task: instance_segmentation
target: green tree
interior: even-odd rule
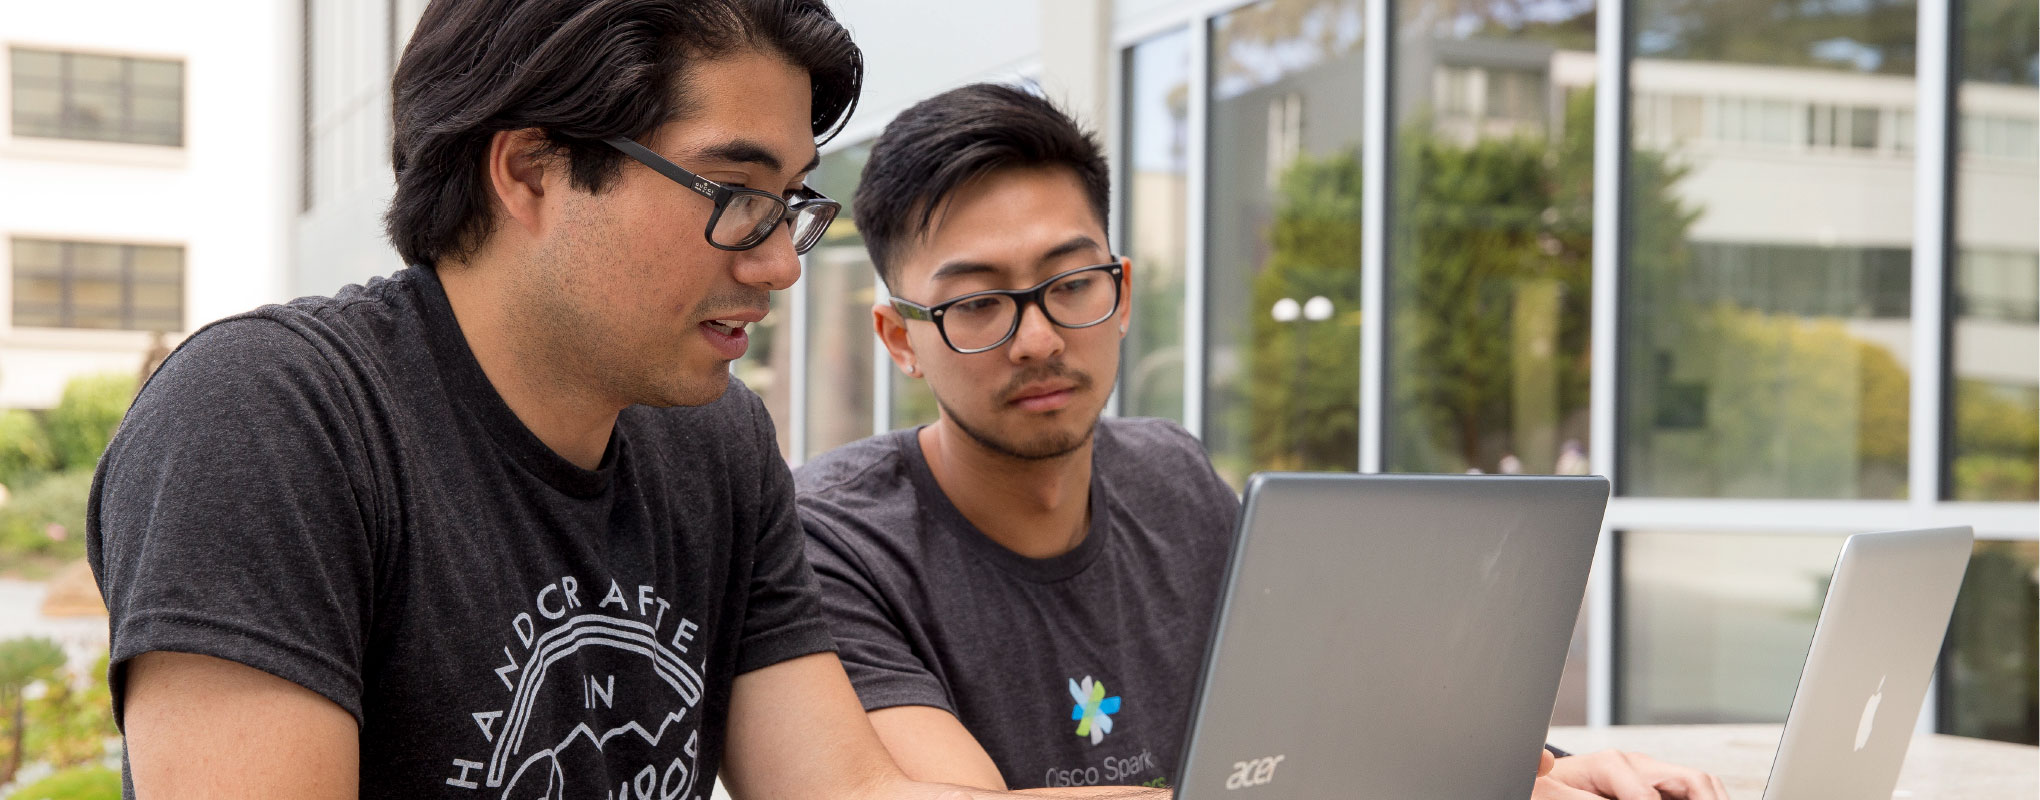
[[[32,684],[55,677],[65,662],[63,651],[55,642],[40,637],[23,637],[0,642],[0,713],[8,722],[8,755],[4,767],[0,767],[0,784],[11,782],[24,760],[27,728],[25,691]]]

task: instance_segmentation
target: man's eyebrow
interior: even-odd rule
[[[954,260],[941,265],[931,274],[930,281],[936,281],[972,275],[1001,272],[1000,268],[988,262],[961,260]],[[1087,250],[1105,250],[1095,240],[1086,235],[1079,234],[1047,251],[1039,260],[1043,264],[1070,254]]]
[[[1104,247],[1087,235],[1079,234],[1049,250],[1041,257],[1040,261],[1045,263],[1073,253],[1089,250],[1105,251]]]
[[[937,268],[930,277],[930,281],[939,281],[966,276],[1000,272],[999,267],[986,262],[957,260],[944,263]]]
[[[776,154],[760,143],[744,139],[738,139],[711,146],[696,154],[700,159],[733,163],[756,164],[774,172],[782,171],[784,164]],[[800,172],[811,172],[820,166],[818,151]]]

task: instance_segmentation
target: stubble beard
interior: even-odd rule
[[[1076,431],[1052,430],[1030,441],[1022,442],[997,436],[969,422],[938,394],[931,383],[930,388],[944,417],[980,447],[1005,457],[1022,461],[1045,461],[1067,456],[1086,446],[1093,438],[1101,409],[1093,413],[1081,429]],[[1065,377],[1074,381],[1079,392],[1093,385],[1089,376],[1056,363],[1022,371],[1009,382],[1009,389],[999,393],[997,402],[1003,405],[1003,399],[1010,389],[1044,377]]]

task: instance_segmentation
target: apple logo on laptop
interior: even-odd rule
[[[1876,691],[1869,697],[1863,710],[1856,734],[1854,746],[1854,751],[1861,751],[1869,741],[1874,724],[1874,719],[1876,711],[1881,702],[1882,694],[1882,688],[1888,676],[1883,676],[1880,680]]]

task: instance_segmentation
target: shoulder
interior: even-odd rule
[[[1160,418],[1134,417],[1107,417],[1100,419],[1097,432],[1101,454],[1108,460],[1148,464],[1173,468],[1186,467],[1208,470],[1210,462],[1201,442],[1176,422]]]
[[[1230,514],[1238,505],[1238,496],[1215,471],[1201,442],[1174,421],[1156,418],[1106,418],[1099,421],[1096,463],[1100,477],[1113,487],[1113,496],[1142,507],[1147,514],[1171,510],[1194,510],[1230,521]]]
[[[921,505],[904,439],[914,435],[909,431],[883,434],[838,447],[801,466],[794,473],[797,507],[812,550],[817,547],[893,552],[911,548],[906,543],[917,534],[913,520]]]

